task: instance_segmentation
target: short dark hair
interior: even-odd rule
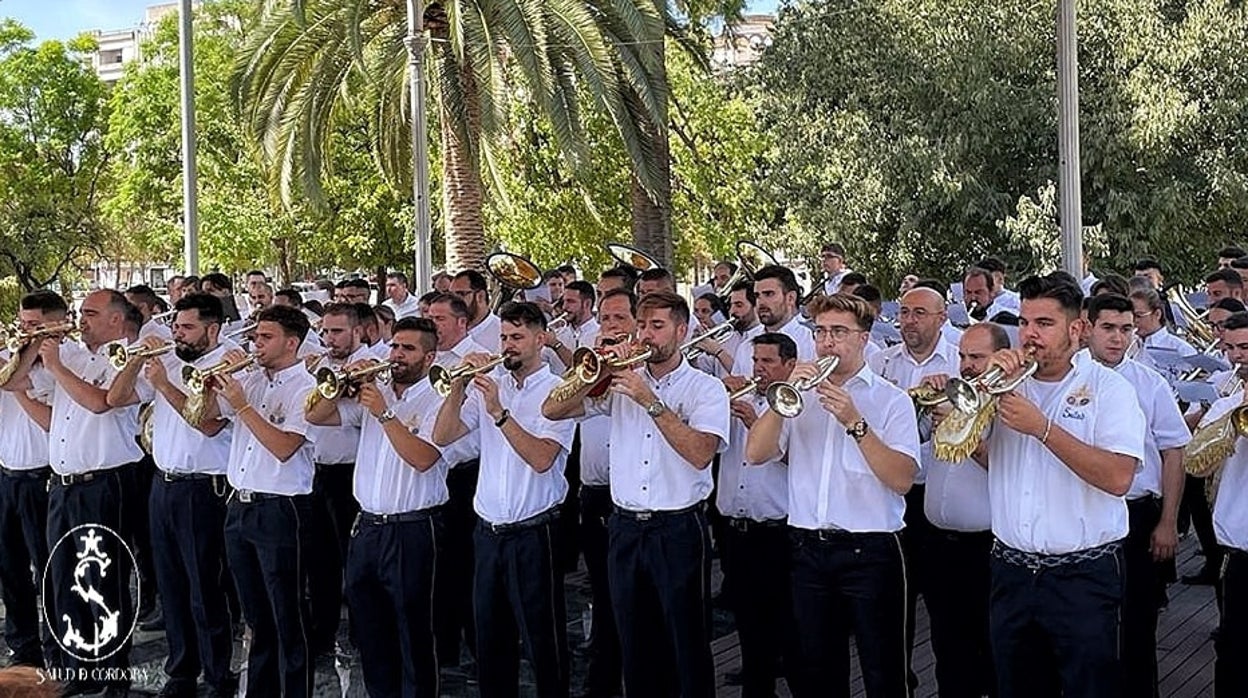
[[[302,344],[310,328],[309,320],[301,310],[285,306],[274,305],[260,311],[252,318],[257,322],[267,321],[279,324],[287,336],[297,338]]]
[[[150,308],[154,308],[158,306],[160,302],[159,297],[151,287],[145,284],[139,284],[127,288],[124,293],[128,298],[131,297],[139,304],[144,305]]]
[[[729,292],[729,298],[731,301],[731,293],[744,292],[748,303],[752,306],[756,305],[757,297],[752,281],[742,280],[733,284]]]
[[[663,281],[675,289],[675,280],[670,270],[660,267],[643,270],[638,278],[638,282],[647,281],[647,282],[658,281]]]
[[[826,242],[821,247],[821,254],[828,253],[832,253],[844,258],[845,252],[844,246],[837,242]]]
[[[583,302],[588,302],[591,306],[595,303],[597,294],[594,286],[586,281],[580,280],[568,283],[565,287],[565,294],[569,291],[574,291],[579,294]]]
[[[175,304],[173,309],[178,312],[187,311],[196,311],[198,320],[206,324],[222,324],[224,320],[224,310],[220,299],[214,295],[203,293],[193,293],[182,296]]]
[[[394,323],[396,320],[396,315],[394,310],[389,306],[383,304],[372,306],[374,314],[377,318],[379,323]]]
[[[1088,320],[1094,324],[1102,312],[1119,312],[1134,313],[1134,305],[1126,295],[1113,292],[1093,296],[1088,301]]]
[[[470,314],[467,306],[463,299],[452,293],[438,293],[434,298],[429,301],[429,305],[440,304],[446,304],[454,316],[461,318],[470,319]]]
[[[710,305],[713,313],[718,312],[725,315],[728,314],[722,300],[718,295],[712,292],[708,292],[699,296],[695,301],[700,300],[706,300]]]
[[[303,308],[319,316],[323,316],[324,312],[323,304],[318,299],[310,299],[303,302]]]
[[[404,273],[395,271],[387,273],[387,280],[392,279],[397,281],[401,283],[405,286],[409,285],[408,284],[408,278]]]
[[[337,302],[328,304],[324,309],[321,317],[326,317],[331,315],[345,317],[349,327],[353,328],[361,324],[361,320],[357,306],[358,304]]]
[[[501,322],[527,327],[531,329],[544,331],[548,325],[544,314],[536,304],[528,302],[518,302],[512,301],[506,303],[501,307],[498,315]]]
[[[756,271],[754,275],[754,281],[756,284],[761,281],[772,279],[778,280],[783,288],[785,293],[793,292],[800,297],[802,294],[802,289],[797,281],[796,276],[792,270],[787,267],[776,265],[766,265]]]
[[[997,257],[993,256],[987,256],[980,260],[975,266],[993,273],[998,273],[1005,274],[1007,270],[1004,261]]]
[[[572,265],[568,264],[564,264],[559,266],[554,269],[562,274],[570,274],[577,275],[576,269]]]
[[[1247,253],[1241,247],[1235,246],[1228,246],[1219,250],[1218,255],[1219,258],[1227,258],[1236,259],[1245,256]]]
[[[1230,266],[1233,269],[1241,270],[1248,269],[1248,257],[1241,257],[1235,259],[1231,261]]]
[[[1163,304],[1162,299],[1157,289],[1147,288],[1145,289],[1138,289],[1130,293],[1129,298],[1133,300],[1142,300],[1151,311],[1159,311],[1163,309]]]
[[[140,331],[145,321],[142,313],[138,306],[127,301],[123,313],[124,322],[128,330],[136,334]]]
[[[731,261],[727,260],[721,260],[714,265],[713,269],[717,269],[721,266],[727,267],[730,275],[736,272],[738,268],[737,264]]]
[[[914,289],[925,288],[935,291],[940,297],[942,301],[948,298],[948,287],[940,280],[932,278],[924,278],[916,281],[912,288]]]
[[[557,278],[561,281],[563,280],[563,274],[557,269],[549,269],[542,273],[541,280],[544,282]]]
[[[461,271],[454,276],[452,280],[458,280],[462,278],[468,280],[470,287],[473,292],[483,292],[488,291],[488,283],[484,275],[478,271],[469,269]]]
[[[254,269],[249,271],[245,274],[245,278],[249,278],[253,276],[258,275],[262,277],[267,281],[267,275],[261,270]]]
[[[432,304],[439,296],[444,295],[440,292],[436,291],[430,291],[420,296],[417,303],[428,305]]]
[[[876,286],[869,284],[863,284],[855,288],[852,294],[872,304],[878,303],[882,302],[882,292]]]
[[[1139,271],[1156,270],[1160,273],[1164,270],[1156,259],[1147,257],[1137,260],[1133,266],[1133,271]]]
[[[1206,284],[1218,282],[1225,282],[1228,286],[1239,287],[1243,287],[1242,279],[1238,273],[1232,269],[1223,268],[1209,274],[1204,280]]]
[[[356,278],[349,279],[343,282],[343,288],[355,288],[365,290],[371,292],[371,287],[367,280],[358,277]]]
[[[217,288],[229,291],[233,291],[233,284],[229,277],[224,274],[216,272],[203,275],[201,283],[209,283]]]
[[[638,315],[647,310],[668,309],[673,320],[678,324],[688,324],[690,315],[688,305],[682,297],[670,291],[655,291],[644,296],[637,302],[636,311]]]
[[[1105,275],[1094,283],[1090,289],[1090,295],[1093,296],[1106,292],[1123,296],[1127,296],[1130,292],[1130,285],[1128,280],[1120,275],[1111,273]]]
[[[436,327],[432,321],[426,318],[412,317],[406,317],[396,321],[393,328],[392,335],[396,335],[400,332],[409,331],[419,333],[421,337],[420,344],[426,352],[434,350],[437,344],[437,332]]]
[[[862,285],[867,283],[867,277],[863,274],[859,272],[851,272],[842,276],[841,284],[842,286],[847,285]]]
[[[631,317],[635,318],[637,309],[637,299],[636,295],[626,288],[615,288],[604,293],[598,302],[599,307],[609,299],[622,296],[627,298]]]
[[[983,322],[969,326],[964,335],[980,328],[984,331],[989,332],[992,345],[994,351],[1009,348],[1011,343],[1009,335],[1002,325],[994,322]]]
[[[599,275],[599,280],[610,278],[617,278],[621,279],[625,287],[631,289],[636,280],[636,275],[631,269],[621,266],[616,266],[605,270]]]
[[[778,332],[765,332],[758,335],[751,340],[754,347],[765,345],[776,346],[780,357],[782,361],[789,361],[796,360],[797,356],[797,347],[795,342],[791,337],[786,334]]]
[[[1248,309],[1243,302],[1237,299],[1227,297],[1219,300],[1208,309],[1211,310],[1216,309],[1225,310],[1232,313],[1243,312]]]
[[[68,313],[68,305],[63,297],[53,291],[46,289],[38,289],[22,296],[20,300],[20,310],[37,310],[44,314],[59,314],[63,316]]]
[[[303,298],[300,292],[292,288],[285,288],[275,292],[275,297],[280,297],[285,298],[293,304],[293,307],[299,308],[303,307],[304,303]]]
[[[1077,318],[1080,314],[1083,296],[1080,286],[1069,274],[1061,271],[1056,271],[1045,275],[1034,275],[1023,280],[1018,287],[1020,299],[1025,300],[1049,299],[1056,300],[1069,318]]]
[[[188,275],[183,278],[182,286],[183,290],[199,291],[201,286],[201,277],[194,275]]]
[[[984,267],[976,266],[968,267],[963,276],[963,281],[977,276],[983,278],[990,289],[994,287],[995,282],[992,276],[992,272]]]
[[[378,320],[373,308],[370,304],[361,302],[352,304],[359,319],[360,324],[365,325],[372,325],[374,326],[378,324]]]
[[[1223,330],[1226,331],[1244,329],[1248,329],[1248,312],[1237,312],[1229,316],[1222,324]]]

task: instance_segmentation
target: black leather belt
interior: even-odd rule
[[[501,534],[531,528],[553,522],[560,517],[560,506],[556,506],[541,513],[516,522],[500,523],[491,523],[483,519],[479,520],[483,527],[495,534]]]
[[[651,510],[641,511],[625,509],[618,506],[614,508],[615,513],[622,517],[636,521],[643,522],[649,521],[656,518],[664,518],[682,515],[687,513],[704,510],[705,502],[699,502],[690,506],[673,510]]]
[[[751,530],[772,529],[783,528],[787,526],[787,519],[782,518],[780,519],[756,520],[747,518],[728,518],[727,523],[730,528],[741,533],[746,533]]]
[[[444,505],[437,505],[423,509],[393,514],[377,514],[365,511],[358,512],[357,524],[380,526],[380,525],[406,523],[425,521],[446,509]]]
[[[119,472],[123,466],[117,466],[112,468],[77,474],[61,475],[53,473],[50,477],[48,483],[49,490],[53,487],[66,487],[91,482]]]
[[[218,478],[225,478],[225,475],[219,474],[197,473],[187,473],[173,472],[162,470],[158,470],[158,477],[165,482],[169,483],[191,481],[206,481],[211,480],[215,482]]]
[[[791,531],[793,536],[802,539],[824,542],[845,542],[885,536],[894,536],[896,532],[882,532],[878,531],[866,532],[855,532],[837,528],[808,529],[792,527]]]
[[[24,470],[14,470],[0,466],[0,474],[14,479],[33,480],[45,479],[50,476],[52,472],[49,466],[45,466]]]
[[[310,495],[289,495],[242,490],[235,490],[232,497],[233,501],[248,504],[264,501],[279,499],[289,499],[293,500]]]

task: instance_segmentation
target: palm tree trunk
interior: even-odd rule
[[[652,134],[660,180],[656,191],[647,193],[634,173],[630,178],[630,193],[632,216],[631,227],[635,245],[656,258],[665,268],[673,269],[674,254],[671,224],[671,182],[667,108],[668,91],[665,64],[665,51],[661,24],[657,40],[648,50],[657,52],[658,73],[656,81],[661,113],[656,123],[646,120],[641,127]]]
[[[465,115],[448,114],[444,103],[440,102],[440,130],[442,150],[442,194],[445,228],[446,269],[453,274],[466,269],[483,270],[486,248],[483,217],[483,188],[479,167],[479,154],[474,140],[479,136],[481,127],[480,106],[476,96],[475,77],[470,64],[461,66],[460,72],[464,95]],[[454,125],[462,117],[462,133]]]

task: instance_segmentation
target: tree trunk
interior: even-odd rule
[[[653,138],[659,173],[657,191],[647,193],[634,173],[630,178],[632,220],[631,227],[635,245],[655,258],[667,269],[673,269],[674,253],[671,225],[671,181],[667,110],[668,92],[662,28],[660,24],[657,40],[649,50],[657,53],[659,100],[661,114],[657,124],[645,119],[641,127]]]
[[[464,98],[465,114],[448,113],[444,99],[439,101],[442,154],[442,192],[445,232],[446,270],[452,274],[469,269],[483,271],[486,248],[483,218],[483,188],[476,140],[480,135],[480,106],[476,96],[476,81],[470,65],[463,65],[459,70]],[[444,55],[440,60],[453,60]]]

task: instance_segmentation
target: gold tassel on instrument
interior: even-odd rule
[[[1240,405],[1218,419],[1196,430],[1184,453],[1184,467],[1187,474],[1196,477],[1206,479],[1205,493],[1211,507],[1215,502],[1224,464],[1229,457],[1234,453],[1238,439],[1248,435],[1248,405]]]
[[[940,460],[955,463],[971,456],[979,447],[984,431],[995,418],[998,396],[1015,389],[1038,369],[1038,362],[1033,358],[1029,358],[1022,372],[1015,378],[1008,380],[1000,366],[992,366],[979,377],[973,379],[951,378],[946,387],[946,395],[955,408],[935,429],[933,436],[934,455]]]

